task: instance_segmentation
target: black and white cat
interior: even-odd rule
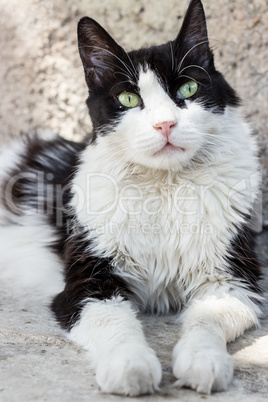
[[[260,274],[259,265],[251,246],[251,237],[248,223],[254,201],[259,195],[260,175],[255,141],[241,114],[238,97],[215,67],[208,41],[205,14],[200,0],[192,0],[177,38],[163,45],[126,53],[97,22],[85,16],[78,24],[79,49],[89,90],[88,106],[93,124],[92,137],[83,143],[70,142],[56,136],[46,137],[35,136],[7,145],[0,154],[1,175],[0,180],[2,205],[0,210],[1,256],[2,276],[16,276],[22,286],[24,282],[39,285],[48,293],[58,292],[52,303],[52,309],[60,324],[68,333],[68,337],[89,351],[96,368],[96,379],[102,391],[133,396],[155,392],[161,381],[161,367],[154,351],[148,346],[137,315],[141,313],[174,314],[182,326],[182,335],[173,351],[173,372],[179,386],[187,386],[204,393],[226,389],[232,378],[233,362],[226,349],[226,343],[233,340],[249,328],[258,324],[262,297],[258,281]],[[64,265],[65,285],[60,276]]]

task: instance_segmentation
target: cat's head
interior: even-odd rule
[[[211,142],[211,137],[219,135],[220,117],[224,115],[227,106],[237,106],[239,101],[234,91],[227,83],[221,74],[215,69],[213,55],[208,42],[205,14],[200,0],[192,0],[189,6],[180,31],[176,39],[163,45],[127,52],[115,42],[111,36],[95,21],[87,17],[83,18],[78,24],[78,35],[79,49],[85,72],[86,81],[89,88],[89,97],[87,101],[93,125],[93,139],[97,142],[105,136],[110,145],[111,151],[129,163],[139,164],[159,169],[179,169],[186,165],[205,149],[207,143]]]

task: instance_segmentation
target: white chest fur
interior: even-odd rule
[[[83,155],[83,163],[74,181],[74,196],[73,203],[80,223],[89,229],[88,236],[92,245],[91,251],[97,255],[113,258],[115,268],[137,295],[139,301],[145,308],[162,313],[168,311],[172,308],[177,309],[203,286],[209,283],[228,279],[224,258],[231,241],[243,219],[241,214],[249,212],[258,187],[259,178],[256,158],[254,154],[254,145],[248,131],[244,130],[243,145],[237,141],[243,133],[237,135],[233,142],[230,134],[214,159],[216,162],[178,172],[151,169],[118,161],[111,150],[111,139],[101,137],[98,143],[89,147]]]

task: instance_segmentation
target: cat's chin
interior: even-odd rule
[[[156,152],[150,157],[150,161],[148,165],[153,168],[161,169],[166,170],[180,170],[188,158],[185,148],[175,146],[175,145],[168,143],[162,148]]]
[[[175,146],[171,144],[166,144],[163,148],[151,155],[145,156],[145,155],[141,158],[137,162],[149,168],[164,170],[175,170],[177,171],[183,169],[183,168],[187,162],[191,157],[187,151],[183,148]]]
[[[178,154],[182,154],[185,153],[185,149],[181,147],[178,147],[170,143],[167,143],[165,146],[155,153],[154,152],[153,157],[171,157],[175,156],[175,158]]]

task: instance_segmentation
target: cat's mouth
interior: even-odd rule
[[[184,153],[185,151],[185,149],[181,147],[178,147],[168,142],[160,149],[160,150],[153,154],[153,156],[172,156],[176,153]]]

